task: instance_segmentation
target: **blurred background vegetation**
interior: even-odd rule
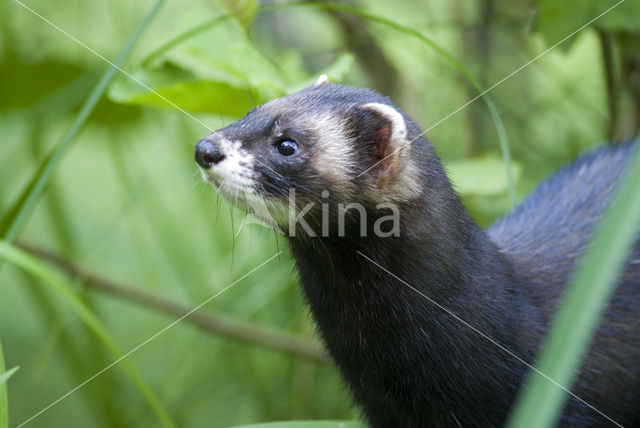
[[[300,294],[285,243],[271,231],[254,224],[243,226],[243,213],[228,207],[200,177],[193,160],[193,146],[200,137],[237,119],[253,106],[311,84],[321,72],[333,80],[373,88],[395,99],[425,130],[438,150],[470,212],[485,227],[510,208],[508,181],[498,132],[502,127],[511,152],[511,170],[518,201],[542,178],[581,153],[608,140],[619,141],[636,136],[640,128],[640,1],[628,0],[488,93],[442,122],[446,116],[616,3],[612,1],[490,0],[436,0],[273,3],[250,0],[165,1],[139,35],[122,66],[131,76],[117,73],[111,81],[103,78],[110,65],[13,0],[0,0],[0,231],[4,240],[0,250],[0,351],[0,427],[8,414],[2,404],[8,390],[9,426],[20,424],[207,299],[242,277],[234,286],[32,421],[33,426],[227,426],[287,419],[358,419],[334,367],[325,359]],[[113,62],[156,3],[152,1],[29,0],[22,3]],[[102,77],[109,85],[103,95],[94,91],[95,110],[87,99]],[[248,272],[282,250],[282,254],[247,277]],[[1,373],[19,365],[10,378]]]

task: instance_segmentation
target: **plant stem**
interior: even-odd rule
[[[252,344],[290,353],[306,359],[320,361],[327,361],[327,356],[319,347],[303,339],[271,329],[249,324],[223,316],[194,312],[183,320],[192,324],[209,333],[216,334]],[[191,308],[164,298],[139,290],[138,287],[121,285],[102,277],[87,272],[63,257],[51,251],[21,242],[17,246],[45,261],[50,262],[65,271],[68,275],[82,279],[88,288],[97,291],[125,300],[136,303],[146,308],[169,314],[178,318],[189,312]]]

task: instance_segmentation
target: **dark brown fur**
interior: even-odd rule
[[[265,196],[284,200],[290,187],[306,200],[319,201],[322,190],[330,190],[330,204],[359,202],[368,209],[367,231],[382,213],[373,209],[380,198],[392,198],[400,209],[401,236],[381,238],[371,233],[362,238],[355,216],[348,219],[346,236],[311,237],[303,235],[288,238],[304,292],[327,348],[373,427],[500,426],[505,422],[529,368],[508,353],[455,318],[452,313],[531,364],[567,281],[590,239],[634,145],[605,147],[580,159],[541,184],[516,210],[485,231],[475,224],[456,195],[432,146],[421,135],[420,129],[405,115],[408,137],[415,140],[407,147],[410,163],[397,163],[388,175],[384,163],[374,166],[388,150],[384,143],[389,134],[385,118],[361,107],[370,102],[396,107],[388,99],[368,90],[325,84],[264,105],[201,144],[215,144],[216,138],[242,141],[243,147],[261,160],[255,168],[257,186]],[[640,246],[636,245],[571,391],[624,426],[640,426]],[[325,167],[344,176],[336,183],[316,160],[329,158],[321,129],[312,126],[315,117],[332,116],[344,131],[343,143],[357,159],[358,170],[340,169],[332,164]],[[561,426],[605,426],[611,422],[571,397],[562,415]],[[268,127],[276,121],[285,132],[295,133],[301,149],[298,156],[280,157],[271,149],[276,139]],[[409,183],[418,180],[418,193],[405,192],[398,183]],[[320,212],[314,209],[308,217],[311,225],[319,231]],[[369,258],[391,272],[392,276],[366,259]],[[380,173],[386,176],[382,186],[377,186]],[[401,182],[411,170],[416,177]],[[402,282],[416,288],[426,299]]]

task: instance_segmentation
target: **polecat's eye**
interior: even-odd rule
[[[296,142],[290,139],[285,139],[280,141],[276,144],[276,148],[281,155],[286,156],[290,156],[295,154],[298,150],[298,146]]]

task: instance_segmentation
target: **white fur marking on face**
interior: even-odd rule
[[[217,138],[217,142],[220,152],[224,155],[224,159],[213,165],[208,169],[200,168],[204,179],[215,184],[220,191],[231,196],[237,196],[237,194],[248,191],[252,191],[255,185],[255,178],[254,165],[255,159],[253,155],[243,149],[240,141],[230,141],[224,138]]]
[[[277,198],[268,197],[252,192],[245,192],[244,196],[244,200],[248,214],[256,219],[260,223],[268,226],[274,229],[279,233],[283,234],[281,227],[285,227],[288,223],[289,215],[288,211],[289,206]]]
[[[250,218],[246,219],[250,223],[259,222],[274,228],[277,232],[282,233],[280,227],[288,223],[288,205],[278,199],[262,195],[256,191],[257,183],[257,175],[254,170],[254,162],[259,162],[254,155],[243,148],[241,141],[231,141],[218,135],[215,142],[224,158],[216,164],[211,165],[209,169],[200,168],[204,180],[212,183],[221,194],[235,205],[246,210]]]

